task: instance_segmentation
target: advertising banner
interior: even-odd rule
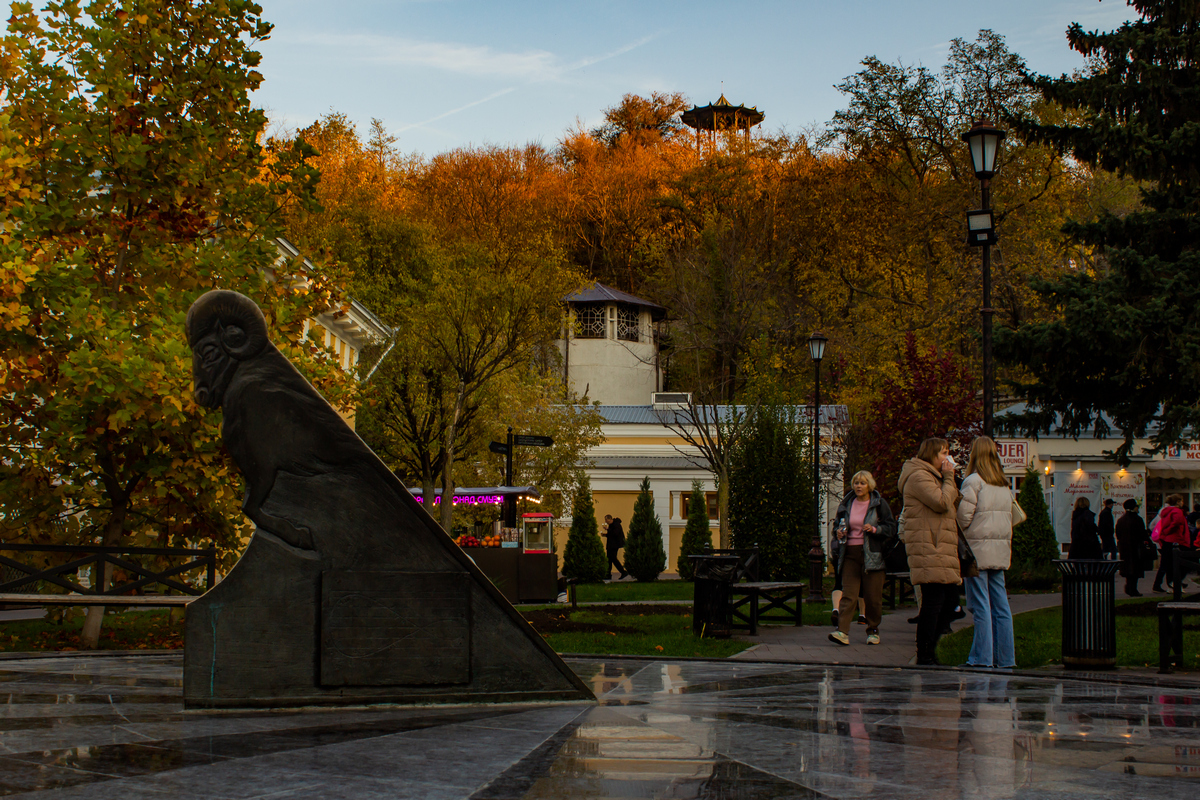
[[[1101,474],[1097,472],[1071,471],[1063,471],[1054,473],[1054,509],[1053,520],[1057,537],[1060,543],[1069,543],[1072,516],[1077,499],[1082,496],[1088,497],[1092,511],[1099,511],[1101,484]]]
[[[1126,500],[1133,499],[1138,502],[1140,511],[1144,516],[1146,477],[1144,473],[1117,472],[1102,474],[1101,502],[1105,499],[1112,499],[1114,503],[1114,515],[1119,518],[1122,512],[1121,507]]]
[[[1053,504],[1053,522],[1058,540],[1063,543],[1069,542],[1072,517],[1075,503],[1080,496],[1088,497],[1091,511],[1097,515],[1103,509],[1103,499],[1111,498],[1115,503],[1114,514],[1117,518],[1121,515],[1120,507],[1126,499],[1135,499],[1141,508],[1145,503],[1145,473],[1064,471],[1054,473]]]

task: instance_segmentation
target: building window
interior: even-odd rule
[[[638,309],[632,307],[618,306],[617,327],[617,337],[619,340],[636,342],[640,340],[639,315]]]
[[[575,337],[583,339],[606,339],[606,329],[605,306],[601,304],[592,304],[590,305],[580,305],[575,307]]]
[[[705,495],[707,507],[707,512],[709,520],[719,520],[719,513],[718,496],[716,492],[707,492]],[[686,519],[689,515],[689,508],[691,497],[691,492],[686,492],[681,494],[682,508],[682,517]]]

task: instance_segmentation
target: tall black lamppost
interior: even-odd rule
[[[982,201],[980,210],[968,211],[968,243],[972,246],[982,246],[982,282],[983,290],[982,315],[983,381],[983,435],[993,436],[993,405],[994,383],[992,357],[992,318],[994,311],[991,306],[990,249],[996,238],[990,203],[990,180],[996,172],[996,157],[1006,132],[993,126],[989,120],[981,117],[968,132],[962,133],[962,139],[968,143],[974,172],[980,182]]]
[[[815,387],[812,442],[814,507],[813,534],[809,556],[810,562],[810,591],[808,597],[808,602],[823,602],[823,592],[822,581],[825,569],[825,557],[822,538],[820,505],[821,501],[820,460],[820,365],[828,339],[821,332],[814,332],[808,341],[809,348],[815,367]]]

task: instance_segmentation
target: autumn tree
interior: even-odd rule
[[[282,207],[306,202],[315,176],[301,147],[266,150],[259,143],[266,116],[250,105],[249,94],[261,83],[255,46],[271,32],[257,5],[247,1],[167,0],[159,3],[99,1],[86,6],[52,4],[40,15],[27,3],[14,4],[0,64],[4,143],[20,156],[6,159],[4,178],[10,190],[0,193],[5,314],[0,316],[4,352],[0,412],[0,522],[5,538],[112,545],[211,541],[228,552],[238,547],[245,532],[235,472],[220,444],[218,415],[205,414],[193,401],[184,317],[190,302],[210,287],[238,289],[263,305],[276,343],[324,386],[330,399],[338,402],[338,373],[301,342],[305,320],[333,299],[328,279],[279,260],[273,240]],[[104,608],[91,607],[84,630],[84,643],[96,646]],[[93,585],[103,590],[110,575],[92,575]]]
[[[926,348],[919,347],[915,335],[909,334],[904,349],[894,364],[895,375],[883,380],[880,400],[869,408],[863,422],[867,429],[866,460],[883,496],[896,508],[900,507],[897,483],[903,461],[914,457],[921,441],[933,437],[949,439],[953,456],[962,463],[972,441],[981,431],[981,411],[974,377],[960,359],[935,347]]]
[[[651,146],[675,140],[687,134],[679,115],[690,106],[687,97],[681,93],[668,93],[652,92],[649,98],[630,93],[623,96],[621,103],[604,111],[604,124],[591,131],[591,136],[610,148],[626,145]]]

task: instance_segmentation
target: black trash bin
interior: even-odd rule
[[[693,562],[694,570],[693,633],[703,637],[727,637],[732,633],[731,585],[737,581],[740,558],[735,555],[700,554],[688,556]]]
[[[1115,576],[1119,567],[1119,561],[1068,559],[1055,562],[1062,575],[1062,656],[1064,667],[1071,669],[1114,669],[1116,665]]]

